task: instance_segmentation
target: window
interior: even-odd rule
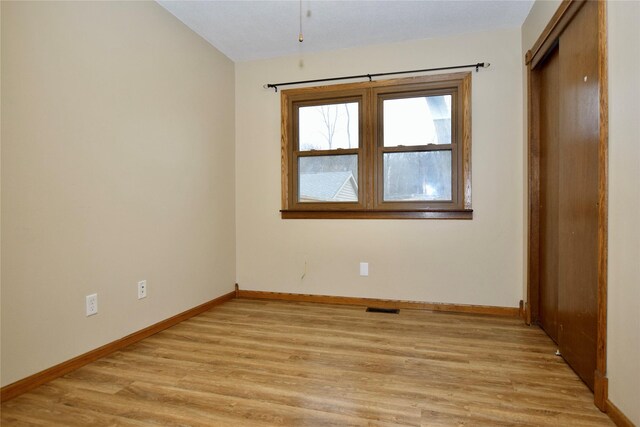
[[[286,90],[282,94],[282,218],[437,218],[468,219],[472,217],[471,203],[470,72],[443,75]]]

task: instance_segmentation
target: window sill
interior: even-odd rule
[[[464,209],[462,210],[433,210],[411,211],[405,210],[401,211],[383,210],[374,211],[356,210],[335,210],[331,211],[327,210],[318,211],[310,210],[281,210],[282,219],[456,219],[471,220],[473,217],[473,209]]]

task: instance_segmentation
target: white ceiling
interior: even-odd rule
[[[366,45],[437,37],[499,29],[521,27],[530,9],[534,0],[452,0],[444,1],[422,0],[344,0],[340,1],[302,0],[302,28],[305,42],[298,43],[300,12],[299,0],[229,1],[177,1],[157,0],[158,3],[234,61],[243,61]]]

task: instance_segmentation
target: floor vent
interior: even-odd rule
[[[367,307],[366,312],[386,313],[391,314],[399,314],[400,309],[389,308],[369,307]]]

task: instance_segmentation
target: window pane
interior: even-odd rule
[[[384,134],[384,146],[388,147],[395,146],[411,146],[433,144],[451,144],[451,95],[444,95],[440,96],[419,97],[383,100]]]
[[[427,152],[384,153],[384,201],[428,201],[451,200],[451,151],[431,151]]]
[[[357,101],[352,103],[331,104],[303,107],[298,108],[299,120],[299,151],[359,148],[359,129],[358,122],[359,118]]]
[[[299,187],[298,202],[358,202],[358,155],[338,155],[336,156],[324,156],[300,157],[298,162],[299,180]]]

